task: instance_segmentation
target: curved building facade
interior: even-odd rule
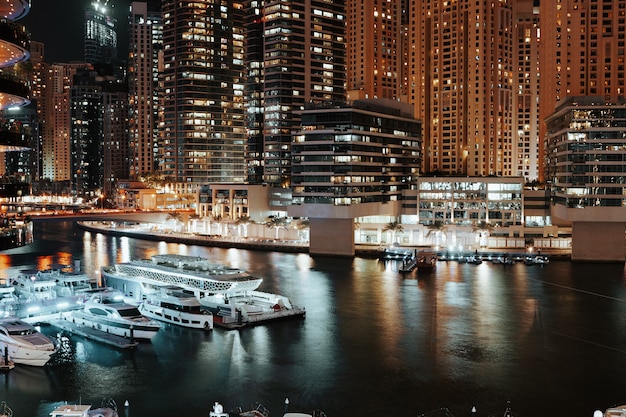
[[[27,106],[31,101],[28,66],[26,62],[30,59],[30,33],[25,26],[17,22],[29,13],[31,5],[29,0],[7,0],[0,2],[0,110],[2,114],[0,118],[0,153],[16,151],[28,151],[30,142],[30,132],[19,120],[7,118],[4,112],[11,107],[20,107]],[[19,217],[10,218],[3,212],[0,216],[0,251],[32,243],[32,223],[27,219]],[[13,176],[7,176],[4,172],[0,172],[0,200],[3,211],[15,201],[30,192],[29,182],[24,178],[17,178]]]

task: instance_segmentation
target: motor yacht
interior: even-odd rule
[[[137,306],[124,301],[123,294],[118,291],[106,290],[94,292],[86,302],[83,309],[71,312],[69,316],[66,317],[74,323],[92,328],[107,333],[127,338],[141,340],[151,340],[157,333],[161,326],[159,323],[141,314]]]
[[[196,297],[188,292],[184,292],[182,288],[175,286],[164,286],[157,293],[150,296],[139,306],[139,310],[144,316],[168,323],[187,327],[208,330],[213,330],[213,316],[209,311],[205,310]]]
[[[52,339],[40,332],[32,325],[22,320],[15,318],[6,318],[0,320],[0,349],[6,352],[11,360],[16,364],[21,364],[35,366],[43,366],[49,362],[51,358],[58,350],[58,346]]]
[[[185,292],[193,294],[203,306],[213,314],[213,324],[228,328],[237,328],[250,324],[292,317],[304,317],[306,309],[291,304],[290,300],[285,296],[257,291],[263,279],[252,276],[245,271],[214,263],[205,258],[172,254],[154,255],[150,260],[138,260],[102,267],[102,275],[105,285],[123,292],[125,296],[139,303],[158,293],[163,286],[174,285],[183,288]]]

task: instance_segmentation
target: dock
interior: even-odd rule
[[[403,260],[402,264],[399,269],[399,272],[406,273],[413,271],[416,267],[418,262],[416,258],[412,258]]]
[[[56,319],[49,322],[51,325],[57,328],[85,338],[103,343],[115,347],[122,349],[135,349],[139,343],[136,340],[128,339],[92,328],[74,323],[68,320],[62,319]]]

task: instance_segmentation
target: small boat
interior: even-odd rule
[[[204,309],[202,305],[194,295],[183,291],[180,287],[171,285],[167,286],[163,286],[158,293],[150,296],[139,306],[139,310],[144,316],[168,323],[198,329],[209,330],[213,330],[213,318],[212,313]]]
[[[433,253],[423,253],[418,255],[417,262],[417,267],[418,271],[431,271],[435,269],[438,261],[437,254]]]
[[[71,312],[66,318],[77,324],[92,328],[107,333],[126,338],[142,340],[151,340],[157,333],[161,326],[159,323],[142,315],[137,306],[124,302],[123,293],[107,289],[95,292],[85,303],[83,310],[75,311]]]
[[[16,318],[7,318],[0,320],[0,347],[14,363],[35,366],[43,366],[49,362],[51,358],[58,350],[58,346],[52,339],[35,329],[31,324]]]
[[[598,410],[594,411],[593,416],[594,417],[622,417],[626,415],[626,405],[621,405],[617,406],[614,406],[607,409],[604,413],[600,410]]]
[[[454,415],[448,408],[444,407],[442,408],[436,409],[419,415],[418,417],[454,417]],[[500,411],[488,415],[488,417],[519,417],[519,414],[512,411],[511,406],[509,401],[504,411],[504,412]],[[471,410],[471,416],[473,417],[477,416],[477,410],[475,406]]]
[[[397,247],[392,247],[390,248],[386,248],[381,252],[380,257],[381,260],[407,260],[413,257],[414,253],[412,249],[405,249]]]
[[[0,417],[11,417],[13,416],[13,412],[11,408],[7,405],[5,401],[2,401],[0,404]]]
[[[235,416],[246,417],[269,417],[269,410],[262,405],[257,403],[253,409],[244,411],[241,408],[235,412],[230,412],[232,413],[225,412],[223,407],[219,402],[215,402],[212,409],[209,413],[209,417],[231,417]],[[282,417],[326,417],[326,414],[322,411],[318,409],[311,412],[301,413],[303,412],[291,412],[287,411],[289,400],[285,399],[285,408],[286,410]]]
[[[88,404],[66,404],[56,407],[49,415],[53,417],[118,417],[117,406],[114,400],[111,399],[97,408],[92,408],[92,405]]]
[[[481,256],[479,255],[473,255],[475,256],[471,256],[467,257],[467,263],[478,265],[482,264],[483,261]]]
[[[543,265],[549,263],[549,259],[547,256],[541,255],[537,255],[535,256],[527,256],[523,262],[527,265]]]

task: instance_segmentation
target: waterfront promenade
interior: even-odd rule
[[[307,241],[245,237],[237,237],[211,236],[194,233],[150,228],[140,224],[130,225],[108,221],[77,221],[77,227],[88,231],[115,236],[127,236],[145,240],[215,247],[222,247],[255,250],[274,251],[300,253],[308,253],[309,247]],[[492,254],[527,255],[538,254],[525,248],[482,248],[478,250],[469,251],[466,255],[477,254],[488,256]],[[355,249],[355,255],[360,257],[377,258],[382,254],[384,248],[379,245],[370,245],[356,244]],[[569,260],[572,251],[568,249],[541,249],[539,253],[556,259]],[[419,251],[424,250],[433,251],[432,247],[414,247],[402,246],[403,249]],[[440,250],[439,255],[444,254],[447,250]]]

